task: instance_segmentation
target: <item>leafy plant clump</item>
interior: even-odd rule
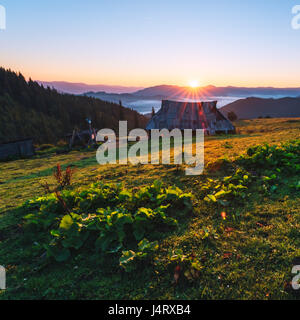
[[[159,248],[158,241],[150,242],[146,239],[145,239],[138,243],[138,249],[136,252],[132,250],[124,251],[123,250],[122,255],[120,259],[120,266],[124,268],[126,272],[130,272],[136,270],[137,267],[139,263],[143,262],[147,259],[153,259],[154,254],[157,249]]]
[[[151,256],[151,252],[157,250],[157,240],[163,237],[178,226],[178,219],[192,211],[192,193],[185,193],[177,187],[163,187],[161,182],[155,181],[152,185],[136,190],[125,189],[121,184],[115,185],[96,183],[84,189],[72,191],[64,189],[60,194],[61,200],[54,193],[26,202],[23,206],[29,214],[25,216],[27,230],[34,236],[42,233],[44,237],[39,245],[47,251],[48,256],[53,257],[59,262],[65,261],[84,247],[88,249],[92,247],[98,253],[103,255],[114,254],[120,256],[119,252],[124,251],[119,264],[127,270],[133,270],[132,261],[137,261]]]
[[[283,171],[291,173],[300,171],[300,140],[293,141],[283,144],[280,146],[259,145],[248,149],[247,154],[242,156],[238,159],[237,163],[249,169],[256,170],[257,172],[268,171],[273,171],[275,170],[279,172]]]
[[[218,204],[222,206],[228,206],[233,200],[236,204],[242,202],[245,198],[249,196],[248,187],[252,179],[251,174],[248,172],[240,168],[238,168],[233,175],[225,177],[222,179],[213,180],[215,179],[207,179],[206,183],[203,184],[201,188],[202,196],[205,201],[214,203]]]
[[[218,179],[212,179],[208,178],[206,182],[201,185],[200,194],[205,201],[214,203],[220,206],[227,206],[230,204],[239,205],[243,204],[243,201],[251,195],[250,188],[256,182],[259,191],[266,195],[276,192],[280,185],[283,185],[287,175],[297,175],[300,171],[300,141],[298,140],[277,146],[261,145],[249,148],[246,155],[240,156],[232,165],[237,166],[233,175]],[[293,190],[298,190],[299,185],[298,181],[290,186]]]
[[[300,172],[300,140],[289,142],[278,146],[274,145],[274,146],[265,145],[249,148],[246,155],[241,156],[237,161],[237,163],[256,175],[261,181],[260,191],[267,195],[276,192],[280,186],[286,185],[287,177],[296,177]],[[293,189],[294,185],[289,186]]]

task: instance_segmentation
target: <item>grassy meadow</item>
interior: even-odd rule
[[[41,152],[32,158],[0,163],[0,265],[4,265],[7,271],[7,290],[0,292],[0,299],[296,299],[300,296],[291,288],[292,268],[300,253],[300,185],[299,154],[295,148],[288,147],[289,151],[285,151],[285,162],[279,156],[272,169],[265,165],[278,151],[271,149],[264,160],[256,149],[245,156],[248,149],[258,145],[278,145],[300,139],[300,119],[259,119],[236,121],[237,134],[228,136],[222,135],[205,137],[205,173],[200,176],[185,176],[184,166],[166,165],[114,165],[98,166],[95,157],[95,150],[72,151],[64,154]],[[98,214],[106,219],[114,208],[128,218],[121,226],[138,223],[136,216],[127,214],[146,206],[139,191],[143,190],[153,201],[153,211],[144,213],[154,230],[143,229],[142,234],[153,243],[153,247],[137,244],[144,236],[129,237],[125,227],[120,231],[123,245],[105,253],[101,245],[98,251],[94,249],[96,230],[107,230],[108,226],[97,225],[96,216],[97,207],[88,207],[88,198],[94,191],[86,191],[94,183],[99,194],[103,188],[110,191],[108,184],[121,184],[126,192],[113,190],[118,195],[119,203],[105,195],[109,210]],[[57,244],[65,254],[67,234],[70,222],[66,223],[68,214],[59,209],[65,221],[58,226],[56,218],[48,223],[56,226],[54,231],[46,225],[36,231],[28,221],[39,226],[41,222],[38,211],[49,204],[49,216],[54,214],[51,205],[59,206],[59,202],[47,196],[41,184],[48,183],[52,189],[56,184],[53,173],[58,162],[64,170],[68,165],[75,169],[72,184],[63,196],[68,206],[76,202],[75,210],[82,217],[72,216],[73,221],[78,221],[78,233],[86,227],[89,233],[78,245],[68,243],[68,259],[55,259],[50,250]],[[39,208],[37,203],[23,205],[27,200],[44,197]],[[155,219],[162,219],[163,229],[159,228]],[[170,186],[180,188],[175,190],[163,191]],[[155,202],[161,196],[165,202]],[[166,202],[168,209],[159,207]],[[177,212],[173,204],[178,202]],[[161,180],[162,186],[156,184]],[[31,214],[36,216],[24,218]],[[87,219],[91,224],[85,225]],[[81,199],[78,203],[76,197]]]

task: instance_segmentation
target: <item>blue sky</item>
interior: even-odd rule
[[[34,1],[30,0],[0,0],[0,4],[5,6],[7,11],[7,29],[0,32],[0,65],[20,71],[36,80],[63,80],[77,82],[146,86],[165,83],[184,85],[195,79],[201,85],[280,86],[300,86],[300,30],[293,30],[291,26],[293,6],[300,4],[300,0],[206,0],[87,0],[83,1],[73,0]]]

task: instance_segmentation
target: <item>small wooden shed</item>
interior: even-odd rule
[[[161,109],[153,116],[147,125],[146,130],[157,129],[166,129],[171,130],[177,128],[182,130],[187,129],[193,129],[191,130],[201,129],[205,130],[205,133],[212,135],[219,133],[235,133],[235,128],[231,122],[217,109],[217,101],[207,102],[184,102],[163,100]]]
[[[8,142],[6,143],[0,144],[0,160],[4,160],[15,156],[19,157],[26,156],[32,156],[36,153],[35,152],[33,144],[33,139],[29,138],[26,139]]]

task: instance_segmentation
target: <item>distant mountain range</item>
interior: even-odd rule
[[[233,112],[237,115],[239,119],[252,119],[262,117],[282,118],[283,117],[289,118],[290,117],[300,117],[300,98],[295,98],[287,97],[289,98],[271,99],[265,99],[252,97],[252,98],[241,99],[227,105],[221,108],[220,110],[226,117],[229,112]]]
[[[261,87],[254,88],[236,87],[219,87],[211,86],[201,87],[194,89],[187,87],[183,87],[167,85],[162,85],[160,86],[150,87],[130,93],[114,94],[102,91],[98,92],[90,91],[83,94],[84,95],[89,96],[116,103],[121,100],[124,105],[129,104],[135,101],[144,100],[161,100],[165,99],[174,100],[205,100],[218,99],[218,97],[236,97],[231,101],[236,100],[240,97],[251,97],[251,96],[280,98],[281,97],[296,97],[300,96],[300,88],[283,88]]]
[[[46,86],[54,87],[59,91],[97,98],[109,102],[117,103],[121,102],[123,106],[132,108],[147,115],[154,106],[157,111],[161,104],[161,100],[168,99],[168,100],[193,101],[218,100],[218,105],[224,114],[230,111],[234,111],[239,118],[248,119],[267,116],[276,117],[300,117],[300,87],[292,88],[256,87],[251,88],[247,87],[235,87],[231,86],[223,87],[210,86],[195,88],[175,86],[176,85],[162,85],[146,88],[125,87],[97,85],[93,86],[89,85],[64,82],[39,82]]]
[[[142,89],[132,94],[140,97],[158,97],[171,98],[169,97],[179,98],[183,99],[188,97],[191,98],[193,97],[201,99],[201,97],[233,96],[239,96],[244,97],[264,95],[265,96],[300,96],[300,87],[292,88],[284,88],[262,87],[255,87],[251,88],[245,87],[235,87],[231,86],[223,87],[218,87],[210,85],[205,87],[194,88],[165,85],[160,85],[162,86],[158,86]]]
[[[104,91],[108,93],[128,93],[135,92],[143,88],[139,87],[132,87],[122,86],[98,85],[91,85],[83,83],[73,83],[61,81],[55,81],[51,82],[41,81],[36,81],[46,87],[55,88],[57,91],[66,93],[75,94],[81,94],[88,91]]]
[[[157,98],[164,99],[173,97],[183,99],[194,96],[200,99],[202,97],[230,96],[244,97],[247,96],[258,96],[262,95],[267,96],[300,96],[300,87],[292,88],[257,87],[249,88],[251,87],[235,87],[231,86],[223,87],[218,87],[210,85],[208,86],[191,89],[190,87],[183,87],[172,85],[161,85],[147,88],[119,86],[99,85],[92,85],[81,83],[74,83],[58,81],[49,82],[41,81],[37,81],[38,83],[57,89],[58,91],[75,94],[81,94],[97,96],[98,95],[102,97],[107,95],[107,98],[116,98],[119,96],[128,99],[145,98],[150,99]]]

